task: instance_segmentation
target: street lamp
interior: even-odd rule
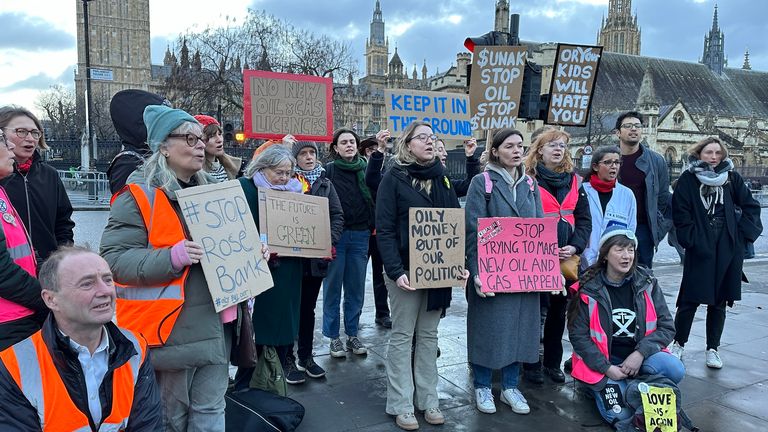
[[[87,164],[84,168],[87,170],[95,166],[95,161],[93,137],[93,131],[91,119],[91,108],[92,104],[91,85],[90,58],[90,43],[88,2],[94,0],[82,0],[83,5],[84,27],[85,70],[86,88],[85,93],[85,115],[88,155]]]

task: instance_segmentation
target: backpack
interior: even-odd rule
[[[305,414],[305,408],[298,402],[290,398],[284,397],[258,389],[249,389],[242,391],[229,393],[225,395],[226,406],[225,425],[225,432],[292,432],[300,425]]]
[[[670,388],[674,390],[677,419],[677,430],[684,428],[693,432],[699,431],[699,429],[693,425],[692,421],[682,409],[682,397],[678,386],[672,380],[662,375],[657,374],[653,375],[639,375],[634,379],[629,379],[624,396],[624,402],[628,408],[634,410],[634,415],[625,420],[618,421],[614,426],[618,432],[626,432],[643,431],[652,432],[659,429],[649,430],[646,429],[646,425],[644,407],[643,403],[642,392],[650,387],[665,388]]]

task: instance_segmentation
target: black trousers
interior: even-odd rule
[[[312,356],[313,341],[315,321],[315,309],[317,301],[322,284],[323,278],[308,275],[304,275],[302,279],[300,305],[299,328],[298,334],[297,351],[298,359],[304,360]]]
[[[368,256],[371,258],[374,300],[375,304],[376,318],[386,317],[390,316],[390,311],[388,305],[388,295],[386,286],[384,281],[383,268],[383,264],[381,256],[379,252],[375,235],[371,235],[369,239],[369,245]]]
[[[724,301],[718,304],[707,306],[706,325],[706,343],[707,349],[716,349],[719,347],[722,333],[724,328],[726,313],[726,302]],[[676,334],[674,340],[683,345],[687,344],[695,314],[700,304],[691,302],[681,302],[676,310],[675,323]]]
[[[543,362],[543,367],[560,369],[562,361],[563,351],[562,340],[565,328],[568,299],[566,296],[542,293],[542,305],[548,302],[543,332],[543,360],[535,363],[523,363],[523,370],[535,370],[540,368]]]

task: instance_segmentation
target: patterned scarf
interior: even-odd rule
[[[300,168],[297,164],[294,169],[294,172],[300,175],[306,179],[309,183],[310,187],[314,184],[316,180],[320,178],[322,174],[325,170],[318,161],[314,169],[308,171]]]
[[[714,168],[708,163],[692,156],[688,159],[690,164],[688,171],[695,175],[700,182],[700,196],[703,204],[708,214],[714,214],[715,208],[715,204],[723,204],[723,186],[728,179],[729,173],[734,167],[732,160],[730,158],[726,158]]]

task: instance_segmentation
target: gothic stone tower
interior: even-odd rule
[[[121,90],[129,88],[148,90],[151,81],[149,0],[113,0],[109,1],[93,1],[88,4],[89,18],[91,79],[93,115],[98,117],[105,116],[109,121],[108,104],[113,94]],[[85,58],[84,19],[82,1],[74,0],[76,5],[78,62],[77,72],[75,76],[76,93],[78,97],[78,109],[81,113],[84,106],[85,79],[86,75]]]
[[[700,63],[705,64],[712,71],[718,74],[722,74],[724,69],[727,64],[724,52],[724,33],[719,29],[718,20],[718,15],[717,6],[715,6],[712,27],[709,32],[705,37],[703,55]]]
[[[598,34],[597,40],[597,44],[604,46],[605,51],[627,54],[640,55],[640,45],[641,33],[637,23],[637,16],[631,14],[631,0],[610,0],[609,7],[608,18],[601,21],[601,28]]]
[[[509,4],[508,0],[497,0],[495,8],[495,18],[494,31],[505,32],[509,32],[509,23],[510,19]]]
[[[387,74],[388,52],[388,41],[385,37],[385,25],[383,18],[379,0],[377,0],[373,14],[373,18],[370,24],[370,34],[366,44],[366,76],[384,76]]]

